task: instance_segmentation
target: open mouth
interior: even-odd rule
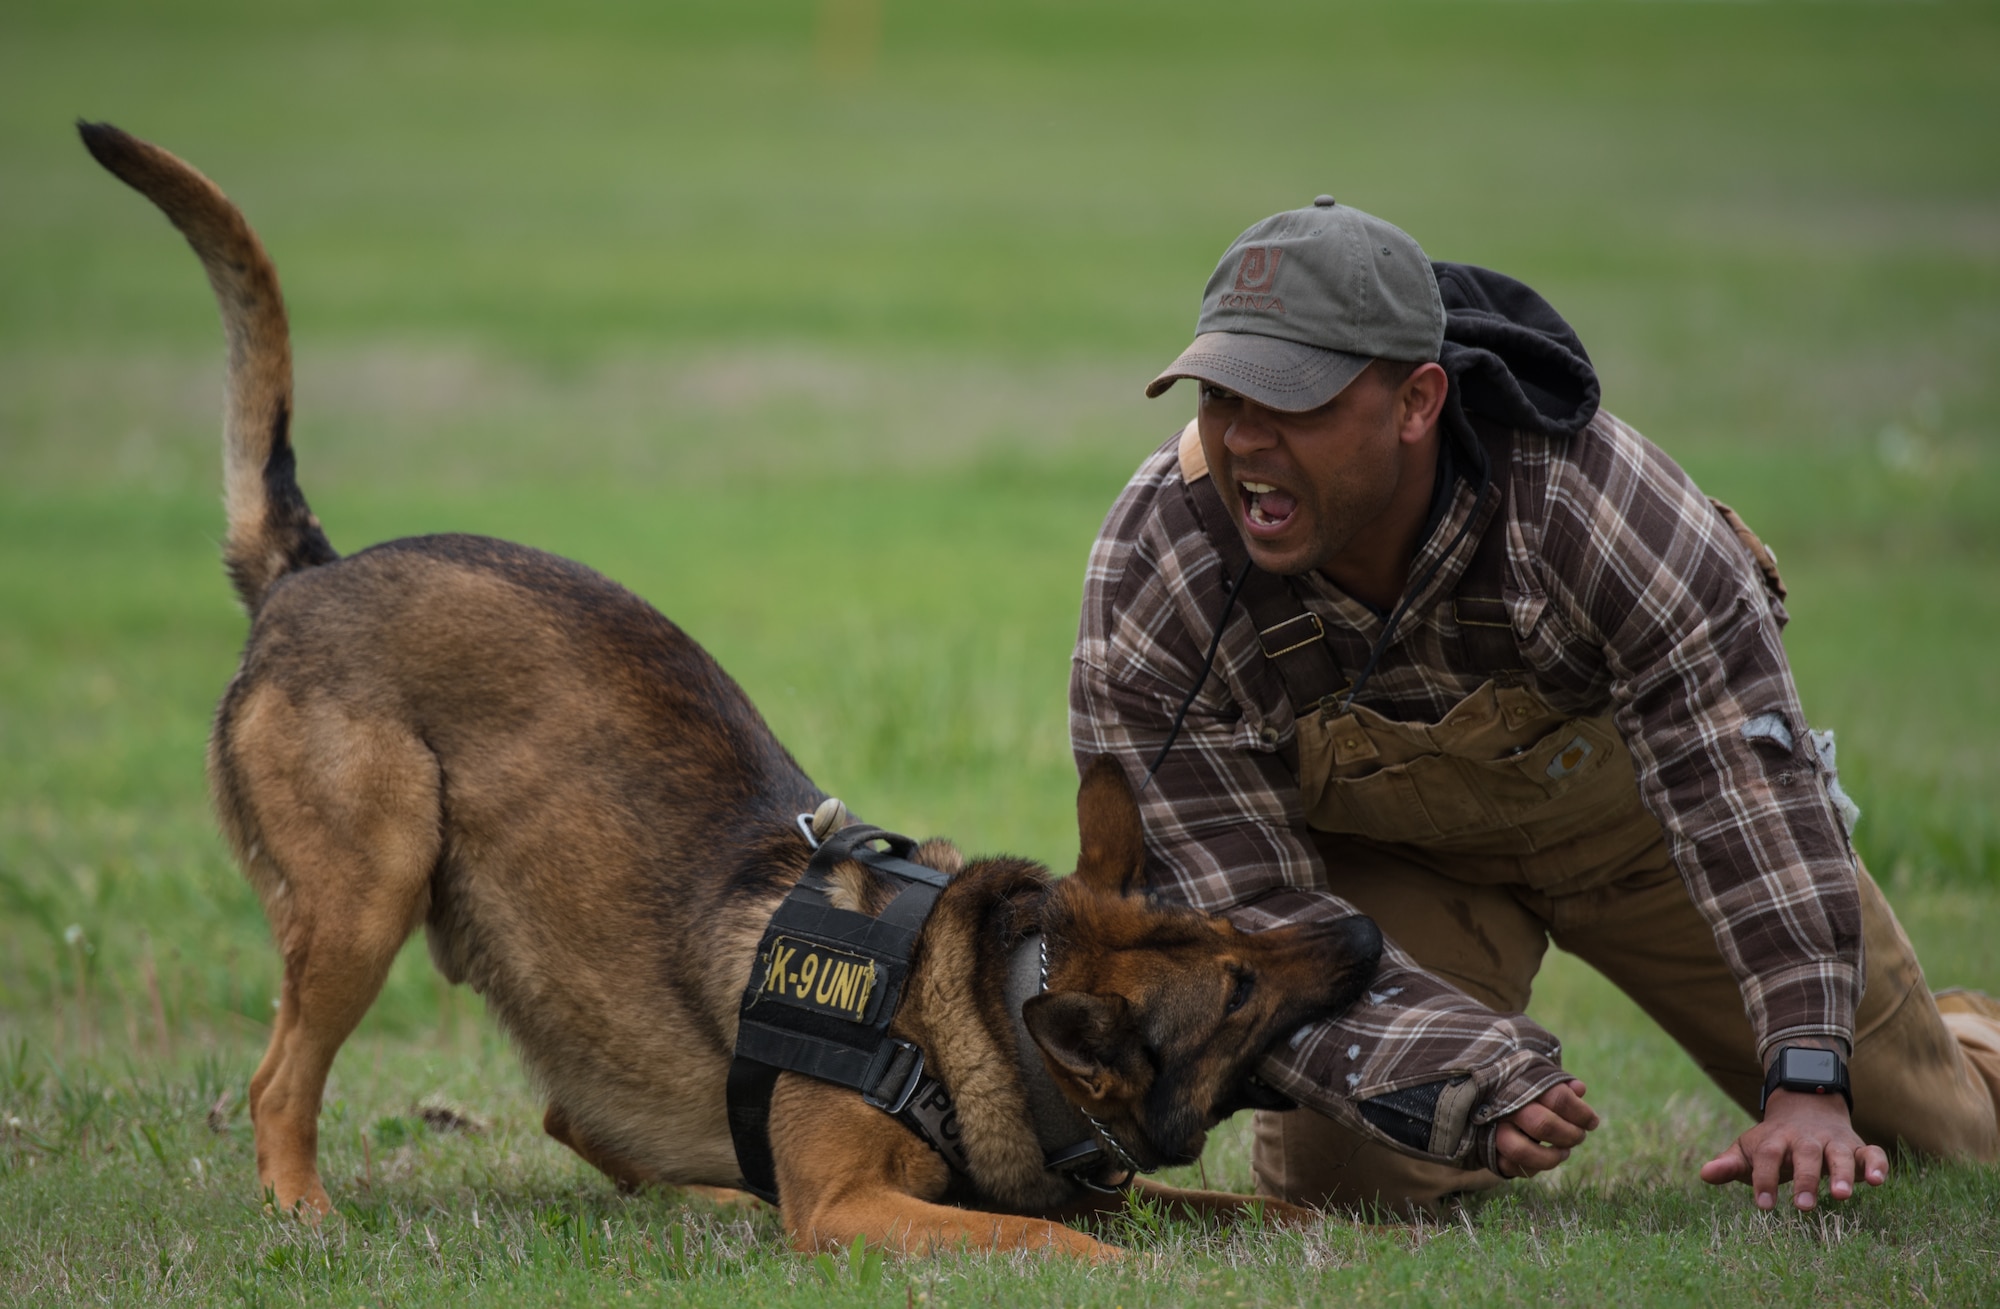
[[[1239,494],[1242,501],[1244,517],[1253,533],[1260,536],[1274,534],[1282,529],[1294,515],[1298,506],[1297,498],[1292,494],[1265,483],[1250,481],[1239,482]]]

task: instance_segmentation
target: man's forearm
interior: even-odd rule
[[[1264,1080],[1303,1105],[1405,1153],[1471,1167],[1494,1166],[1494,1124],[1569,1077],[1561,1068],[1559,1042],[1526,1016],[1497,1014],[1420,969],[1392,947],[1373,989],[1345,1015],[1310,1025],[1266,1055],[1259,1070]]]
[[[1522,1016],[1497,1014],[1423,969],[1391,942],[1375,984],[1350,1012],[1333,1021],[1311,1025],[1267,1055],[1260,1068],[1265,1080],[1298,1102],[1401,1151],[1471,1166],[1491,1166],[1495,1123],[1564,1079],[1556,1038]],[[1234,741],[1236,723],[1191,716],[1168,760],[1141,799],[1147,834],[1149,884],[1157,891],[1204,911],[1223,914],[1246,932],[1330,921],[1356,912],[1328,889],[1318,854],[1304,838],[1296,793],[1275,756],[1247,754]],[[1136,783],[1158,750],[1160,736],[1135,730],[1172,701],[1110,680],[1101,669],[1080,658],[1072,670],[1072,727],[1079,753],[1110,753],[1122,759]]]

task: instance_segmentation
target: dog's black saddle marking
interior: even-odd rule
[[[924,1056],[916,1046],[889,1035],[918,938],[950,877],[912,861],[914,840],[858,823],[843,829],[821,844],[794,889],[781,904],[765,930],[740,1009],[737,1039],[727,1086],[728,1118],[745,1189],[775,1204],[777,1180],[767,1132],[772,1090],[780,1071],[793,1071],[857,1090],[866,1102],[904,1120],[961,1172],[967,1163],[954,1124],[936,1111],[942,1088],[924,1076]],[[903,886],[876,918],[832,905],[830,870],[851,859]]]

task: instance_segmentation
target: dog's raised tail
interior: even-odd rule
[[[77,122],[84,145],[101,165],[152,201],[184,235],[202,263],[218,302],[228,347],[224,462],[227,527],[224,564],[246,609],[254,615],[272,585],[289,572],[338,559],[297,484],[290,434],[292,379],[288,324],[275,268],[244,216],[208,178],[174,155],[107,123]]]

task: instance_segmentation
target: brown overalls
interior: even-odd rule
[[[1522,1012],[1549,941],[1585,960],[1637,1001],[1746,1112],[1756,1113],[1764,1073],[1739,987],[1672,862],[1661,825],[1641,803],[1633,761],[1609,714],[1573,719],[1553,710],[1523,677],[1503,674],[1469,695],[1436,723],[1395,722],[1361,705],[1339,714],[1336,704],[1297,712],[1297,767],[1302,803],[1332,891],[1369,916],[1421,965],[1497,1011]],[[1850,1066],[1856,1131],[1869,1142],[1943,1156],[2000,1159],[2000,1010],[1948,993],[1942,1015],[1902,929],[1872,878],[1860,869],[1866,974]],[[1415,1159],[1306,1110],[1258,1114],[1254,1160],[1259,1192],[1306,1204],[1430,1210],[1444,1194],[1497,1186],[1498,1176]],[[1460,624],[1492,630],[1494,668],[1518,665],[1499,598],[1500,532],[1488,530],[1455,597]],[[1244,587],[1243,601],[1260,631],[1297,621],[1302,604],[1272,579]],[[1184,442],[1182,467],[1191,482],[1206,475],[1198,450]],[[1303,676],[1278,661],[1296,707]],[[1277,656],[1297,647],[1283,631],[1264,645]],[[1750,545],[1749,530],[1724,511]]]

